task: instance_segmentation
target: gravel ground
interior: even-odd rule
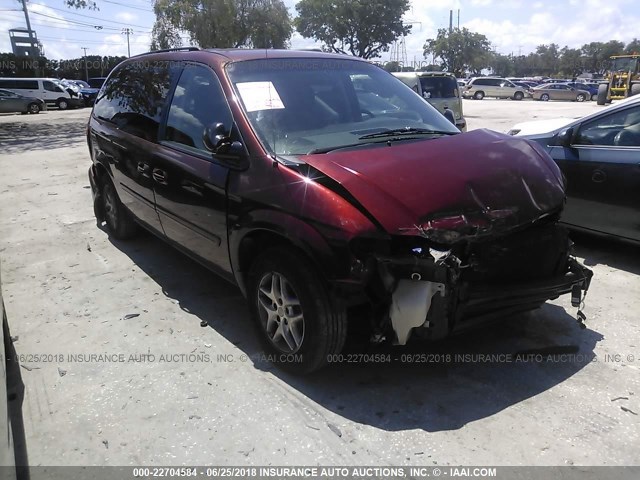
[[[94,222],[87,171],[90,162],[84,136],[89,109],[26,115],[0,115],[0,253],[5,304],[25,390],[22,411],[30,465],[263,465],[627,465],[640,463],[640,325],[640,259],[637,248],[586,236],[576,237],[578,255],[596,273],[586,301],[587,329],[579,329],[567,296],[547,304],[541,310],[512,318],[505,325],[435,345],[416,344],[383,350],[394,355],[423,354],[430,363],[338,364],[308,378],[294,378],[275,370],[260,355],[245,302],[237,290],[149,234],[124,244],[110,239]],[[464,102],[470,129],[485,127],[505,131],[517,121],[588,114],[598,108],[593,102],[581,104],[485,100]],[[553,361],[487,362],[479,355],[504,354],[551,347],[578,354]],[[455,353],[476,355],[455,362]]]

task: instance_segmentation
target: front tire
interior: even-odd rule
[[[260,255],[252,264],[248,279],[248,295],[251,314],[259,329],[262,342],[269,356],[280,367],[295,374],[307,374],[322,368],[329,360],[331,355],[338,354],[342,349],[347,335],[347,325],[345,308],[330,300],[325,281],[307,258],[291,249],[271,248]]]
[[[103,217],[110,235],[119,240],[126,240],[133,237],[138,232],[138,227],[129,212],[120,201],[114,186],[110,180],[104,179],[101,183],[101,190],[98,197],[101,202],[99,209],[95,209],[97,215],[100,211]],[[101,221],[100,216],[97,221]]]
[[[56,103],[57,106],[59,110],[65,110],[69,108],[69,104],[68,104],[67,100],[63,99],[58,99]]]
[[[630,96],[640,95],[640,83],[635,83],[631,85],[630,92]]]
[[[586,98],[584,94],[578,94],[576,97],[576,101],[579,102],[583,102],[587,99]]]
[[[474,97],[473,98],[477,100],[483,100],[484,96],[485,96],[484,92],[480,91],[477,91],[474,95]]]
[[[514,95],[513,99],[519,101],[523,99],[524,98],[524,94],[521,92],[516,92]]]
[[[546,94],[542,94],[540,98],[541,101],[545,101],[545,102],[550,100],[550,96],[549,95],[545,93]]]

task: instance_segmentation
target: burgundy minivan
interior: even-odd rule
[[[116,239],[130,238],[141,225],[235,284],[249,300],[251,312],[268,352],[290,370],[303,373],[318,369],[343,348],[349,321],[367,322],[373,340],[405,344],[411,336],[435,340],[520,312],[537,308],[547,300],[571,292],[574,307],[579,304],[593,274],[573,258],[567,232],[557,222],[565,200],[564,180],[556,164],[536,144],[483,129],[461,134],[451,122],[396,78],[369,62],[346,56],[311,52],[264,50],[201,50],[190,48],[144,54],[120,63],[101,88],[89,122],[88,141],[93,163],[89,171],[97,218]]]

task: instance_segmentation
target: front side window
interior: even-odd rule
[[[98,94],[92,114],[99,119],[113,123],[124,132],[131,134],[152,142],[157,141],[160,122],[163,109],[171,84],[173,70],[169,68],[169,63],[153,62],[153,67],[147,62],[137,62],[133,61],[121,67],[111,75]]]
[[[380,68],[365,62],[344,59],[308,58],[277,59],[273,58],[232,63],[227,66],[227,72],[249,121],[266,149],[274,153],[297,155],[336,148],[347,145],[354,146],[380,141],[385,132],[402,131],[399,135],[420,131],[424,136],[417,133],[413,138],[433,138],[438,135],[460,133],[457,129],[426,101],[398,79]]]
[[[50,81],[43,81],[43,86],[45,90],[58,93],[63,92],[62,88]]]
[[[633,146],[640,147],[640,106],[635,106],[592,120],[581,125],[573,143],[577,145],[623,146]]]
[[[186,64],[176,87],[168,114],[167,123],[164,140],[201,151],[209,152],[204,145],[204,136],[206,128],[221,122],[227,130],[231,130],[232,116],[226,101],[224,93],[215,74],[208,68],[200,65]]]

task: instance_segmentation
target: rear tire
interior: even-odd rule
[[[33,114],[39,114],[40,112],[40,108],[38,104],[36,103],[32,103],[28,105],[27,110],[28,108],[28,113]]]
[[[262,343],[271,360],[282,369],[298,374],[307,374],[322,368],[330,360],[330,356],[341,352],[347,335],[347,324],[345,308],[330,299],[325,281],[306,257],[289,248],[276,247],[267,250],[258,256],[251,266],[248,278],[248,297],[251,314],[257,325]]]
[[[138,227],[129,211],[124,206],[119,199],[113,183],[108,179],[103,179],[100,183],[100,188],[99,197],[102,201],[98,211],[103,215],[109,234],[119,240],[126,240],[133,237],[138,231]],[[94,208],[95,214],[99,212]]]
[[[478,91],[474,94],[473,98],[477,100],[483,100],[484,96],[485,96],[484,92],[480,91]]]
[[[605,105],[607,101],[608,91],[608,84],[600,84],[598,88],[597,99],[597,104],[600,105]]]
[[[631,85],[630,92],[630,96],[639,95],[640,93],[640,83],[634,83]]]

